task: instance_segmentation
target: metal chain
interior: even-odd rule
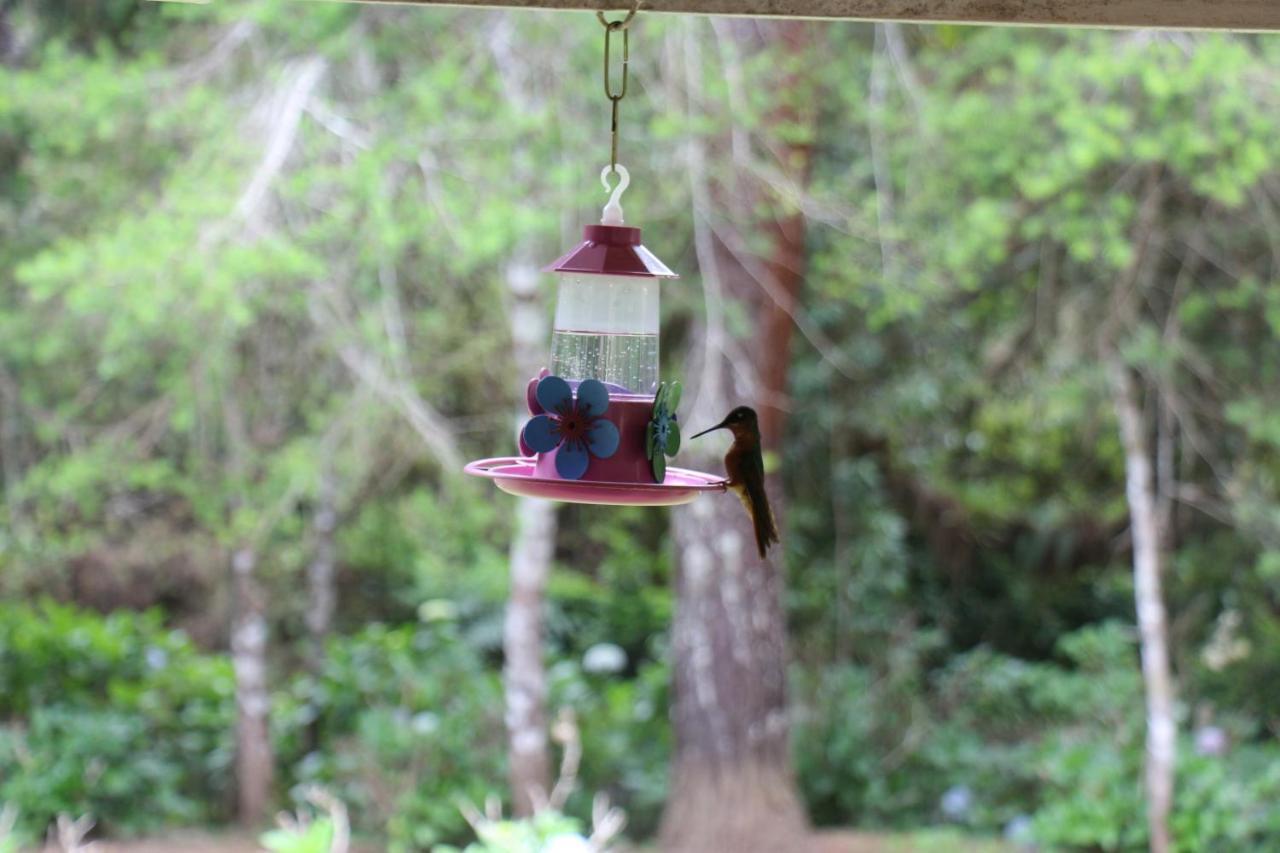
[[[617,172],[617,161],[619,113],[619,103],[626,96],[628,77],[629,51],[629,27],[638,9],[638,3],[631,9],[622,20],[608,21],[603,12],[597,12],[597,19],[605,30],[603,71],[604,91],[611,104],[611,148],[610,171]],[[611,79],[611,44],[612,34],[618,31],[622,32],[621,86],[618,91],[614,92]]]

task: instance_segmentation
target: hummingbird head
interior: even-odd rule
[[[742,437],[759,438],[759,430],[757,414],[752,408],[745,406],[737,406],[720,423],[708,429],[696,434],[692,438],[698,437],[719,429],[728,429],[734,434],[735,440]]]

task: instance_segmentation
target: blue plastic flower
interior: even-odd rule
[[[617,451],[620,439],[616,425],[602,417],[608,408],[609,394],[604,384],[596,380],[584,380],[579,384],[576,396],[566,380],[556,376],[546,376],[539,380],[536,389],[536,401],[545,413],[534,416],[524,427],[521,435],[525,444],[534,452],[545,453],[559,448],[555,461],[556,471],[562,479],[579,480],[586,471],[591,457],[607,459]]]

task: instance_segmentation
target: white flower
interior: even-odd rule
[[[439,719],[437,715],[428,711],[424,711],[416,714],[412,717],[411,724],[415,733],[420,734],[430,734],[437,730],[439,726]]]
[[[582,663],[583,669],[587,672],[595,674],[610,674],[622,671],[627,666],[627,656],[625,651],[619,646],[609,643],[600,643],[588,648],[583,657]]]
[[[1034,840],[1034,823],[1031,817],[1024,814],[1020,814],[1011,819],[1004,828],[1003,834],[1006,841],[1024,847],[1030,845]]]
[[[954,820],[960,820],[967,816],[973,804],[973,794],[969,787],[962,785],[957,785],[947,790],[942,796],[940,806],[944,816]]]

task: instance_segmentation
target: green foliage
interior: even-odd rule
[[[591,816],[591,798],[597,793],[607,793],[611,803],[626,811],[628,831],[635,837],[648,837],[656,832],[666,796],[668,765],[672,750],[671,734],[668,719],[670,670],[665,664],[652,663],[641,666],[634,679],[621,674],[586,674],[577,661],[563,660],[553,664],[549,672],[551,709],[568,708],[574,711],[583,750],[577,790],[565,808],[572,815],[586,821]]]
[[[299,676],[276,699],[275,742],[296,791],[318,782],[348,804],[356,829],[388,838],[389,849],[415,851],[466,838],[469,833],[457,802],[480,802],[501,791],[506,748],[499,680],[451,619],[437,619],[425,625],[390,628],[376,625],[331,642],[319,677]],[[663,666],[645,665],[635,679],[584,673],[576,662],[563,660],[551,666],[551,708],[572,707],[579,721],[584,760],[578,774],[582,791],[604,791],[632,817],[631,825],[644,831],[655,826],[665,792],[669,737],[666,721],[668,671]],[[590,816],[590,796],[581,793],[571,800],[568,811],[576,817]]]
[[[393,628],[377,625],[331,641],[319,676],[299,675],[275,698],[274,740],[289,788],[323,781],[352,805],[358,829],[387,840],[393,849],[422,850],[441,840],[466,838],[468,831],[457,808],[458,796],[478,801],[500,788],[505,749],[497,675],[477,649],[475,624],[458,621],[459,608],[439,601],[421,611],[426,624]],[[127,794],[106,797],[93,774],[59,800],[45,786],[65,778],[31,773],[14,777],[14,796],[32,816],[31,826],[53,813],[25,807],[30,798],[73,813],[93,812],[107,833],[139,833],[169,822],[192,822],[223,813],[225,793],[192,789],[188,798],[156,804],[174,785],[176,771],[225,784],[230,754],[231,678],[225,659],[197,656],[183,635],[162,628],[159,613],[91,615],[47,602],[35,610],[10,604],[0,625],[0,671],[10,712],[24,717],[58,699],[92,705],[107,703],[114,709],[98,720],[97,710],[80,713],[86,751],[107,731],[121,747],[112,754],[111,790]],[[588,536],[618,552],[600,567],[609,584],[569,582],[570,573],[554,585],[555,615],[566,653],[576,658],[591,644],[621,639],[638,668],[637,678],[584,674],[576,660],[553,665],[553,703],[579,709],[587,755],[580,774],[588,790],[603,790],[634,812],[633,827],[654,827],[665,791],[669,735],[666,723],[667,670],[648,663],[649,639],[669,620],[669,600],[645,582],[654,565],[632,557],[636,518],[600,513]],[[50,750],[67,730],[40,723],[48,738],[23,747]],[[137,708],[147,708],[153,728],[127,730],[128,739],[110,728],[138,722]],[[75,768],[95,758],[69,749],[60,766]],[[591,805],[583,795],[570,804],[575,813],[586,816]],[[175,762],[165,749],[188,749]]]
[[[1030,837],[1054,850],[1145,850],[1148,840],[1141,780],[1144,744],[1141,686],[1131,631],[1114,623],[1064,636],[1059,646],[1060,663],[1030,663],[980,649],[959,657],[938,677],[931,702],[895,707],[892,690],[856,668],[813,682],[800,680],[805,711],[795,737],[801,780],[817,821],[844,821],[853,813],[873,824],[905,827],[948,820],[981,832],[1000,832],[1017,819],[1027,820]],[[1273,744],[1240,742],[1222,756],[1199,755],[1189,737],[1179,744],[1178,785],[1172,827],[1178,850],[1258,850],[1280,844],[1280,825],[1273,805],[1280,794],[1279,752]],[[947,793],[963,790],[963,806],[947,814]]]
[[[258,841],[271,853],[330,853],[335,829],[330,818],[322,817],[304,824],[287,828],[279,828],[263,833]]]
[[[1210,850],[1250,851],[1274,845],[1280,836],[1280,818],[1274,806],[1280,798],[1280,751],[1273,744],[1266,746],[1247,745],[1238,749],[1226,760],[1196,755],[1185,742],[1183,754],[1188,757],[1179,767],[1184,782],[1176,795],[1176,809],[1170,826],[1179,851]]]
[[[581,833],[581,824],[576,819],[550,811],[543,811],[531,818],[520,820],[485,821],[476,829],[479,840],[461,849],[448,845],[439,845],[433,848],[433,853],[540,853],[556,850],[558,845],[567,852],[589,850]]]
[[[275,741],[294,786],[321,785],[347,804],[357,828],[386,836],[391,850],[424,850],[437,843],[466,837],[466,825],[456,805],[459,797],[481,802],[502,776],[505,746],[499,678],[461,638],[453,622],[438,621],[428,625],[391,628],[375,624],[350,637],[332,640],[322,670],[317,676],[299,676],[276,700]]]
[[[510,453],[509,265],[555,257],[569,223],[595,219],[600,107],[578,83],[598,80],[598,39],[576,37],[560,17],[260,1],[204,5],[19,0],[0,12],[0,452],[5,490],[0,562],[0,798],[21,805],[23,835],[38,835],[55,810],[92,811],[109,834],[226,817],[233,705],[226,657],[201,653],[166,620],[203,620],[202,642],[222,642],[225,550],[252,542],[270,601],[281,796],[320,780],[350,803],[358,826],[399,851],[470,838],[455,803],[500,791],[504,774],[498,674],[511,504],[484,487],[461,485],[427,438],[446,429],[459,455]],[[627,198],[650,243],[689,274],[664,294],[664,351],[672,364],[699,350],[703,312],[714,307],[733,338],[748,329],[751,304],[697,286],[698,232],[744,264],[720,264],[720,278],[766,271],[771,240],[744,217],[804,211],[807,280],[792,361],[783,459],[800,780],[818,822],[907,825],[945,820],[993,832],[1024,816],[1043,844],[1111,849],[1140,846],[1141,699],[1131,620],[1121,454],[1098,355],[1106,342],[1141,375],[1154,438],[1173,436],[1176,562],[1167,580],[1180,694],[1196,714],[1234,712],[1230,754],[1198,757],[1184,744],[1175,828],[1186,849],[1264,849],[1276,843],[1273,732],[1280,706],[1280,501],[1280,289],[1276,288],[1277,42],[1260,37],[936,27],[875,35],[865,25],[828,24],[813,38],[825,62],[737,46],[707,22],[644,19],[622,156],[639,180]],[[664,513],[564,507],[546,616],[553,704],[577,709],[584,747],[583,790],[608,790],[640,837],[653,831],[666,789],[671,556]],[[325,483],[338,520],[339,629],[317,674],[297,674],[306,601],[297,593]],[[812,144],[809,186],[775,180],[777,142]],[[168,609],[100,617],[32,599],[43,590],[107,608],[157,604]],[[796,77],[796,101],[821,105],[815,124],[776,114],[777,81]],[[620,672],[584,672],[583,654],[603,644],[623,652]],[[146,580],[178,564],[201,577],[162,593]],[[311,70],[317,75],[294,124],[279,118]],[[708,146],[706,166],[673,180],[694,142]],[[129,597],[102,593],[113,577]]]
[[[1046,787],[1043,806],[1034,815],[1034,833],[1045,844],[1060,848],[1140,851],[1149,848],[1141,788],[1143,738],[1136,719],[1121,736],[1109,738],[1100,732],[1049,739],[1038,760]],[[1280,822],[1273,807],[1280,794],[1280,773],[1275,772],[1280,753],[1273,745],[1240,744],[1226,757],[1197,756],[1189,739],[1181,740],[1178,779],[1171,829],[1177,851],[1248,851],[1273,848],[1280,839]]]
[[[0,802],[9,801],[19,808],[23,827],[38,835],[57,814],[92,814],[106,831],[132,834],[175,822],[190,823],[222,816],[230,759],[234,707],[230,665],[223,659],[201,656],[183,634],[163,628],[158,613],[118,613],[103,617],[46,601],[33,606],[0,604],[0,717],[9,723],[0,728]]]
[[[11,803],[2,803],[0,807],[0,853],[18,853],[20,841],[16,828],[18,816],[16,808]]]
[[[189,796],[192,770],[165,740],[158,740],[145,719],[133,712],[73,710],[54,707],[34,711],[22,732],[8,732],[0,743],[0,769],[5,779],[0,785],[0,796],[21,806],[24,822],[37,833],[60,813],[96,815],[107,831],[130,834],[156,830],[171,824],[186,825],[204,818],[206,805]]]

